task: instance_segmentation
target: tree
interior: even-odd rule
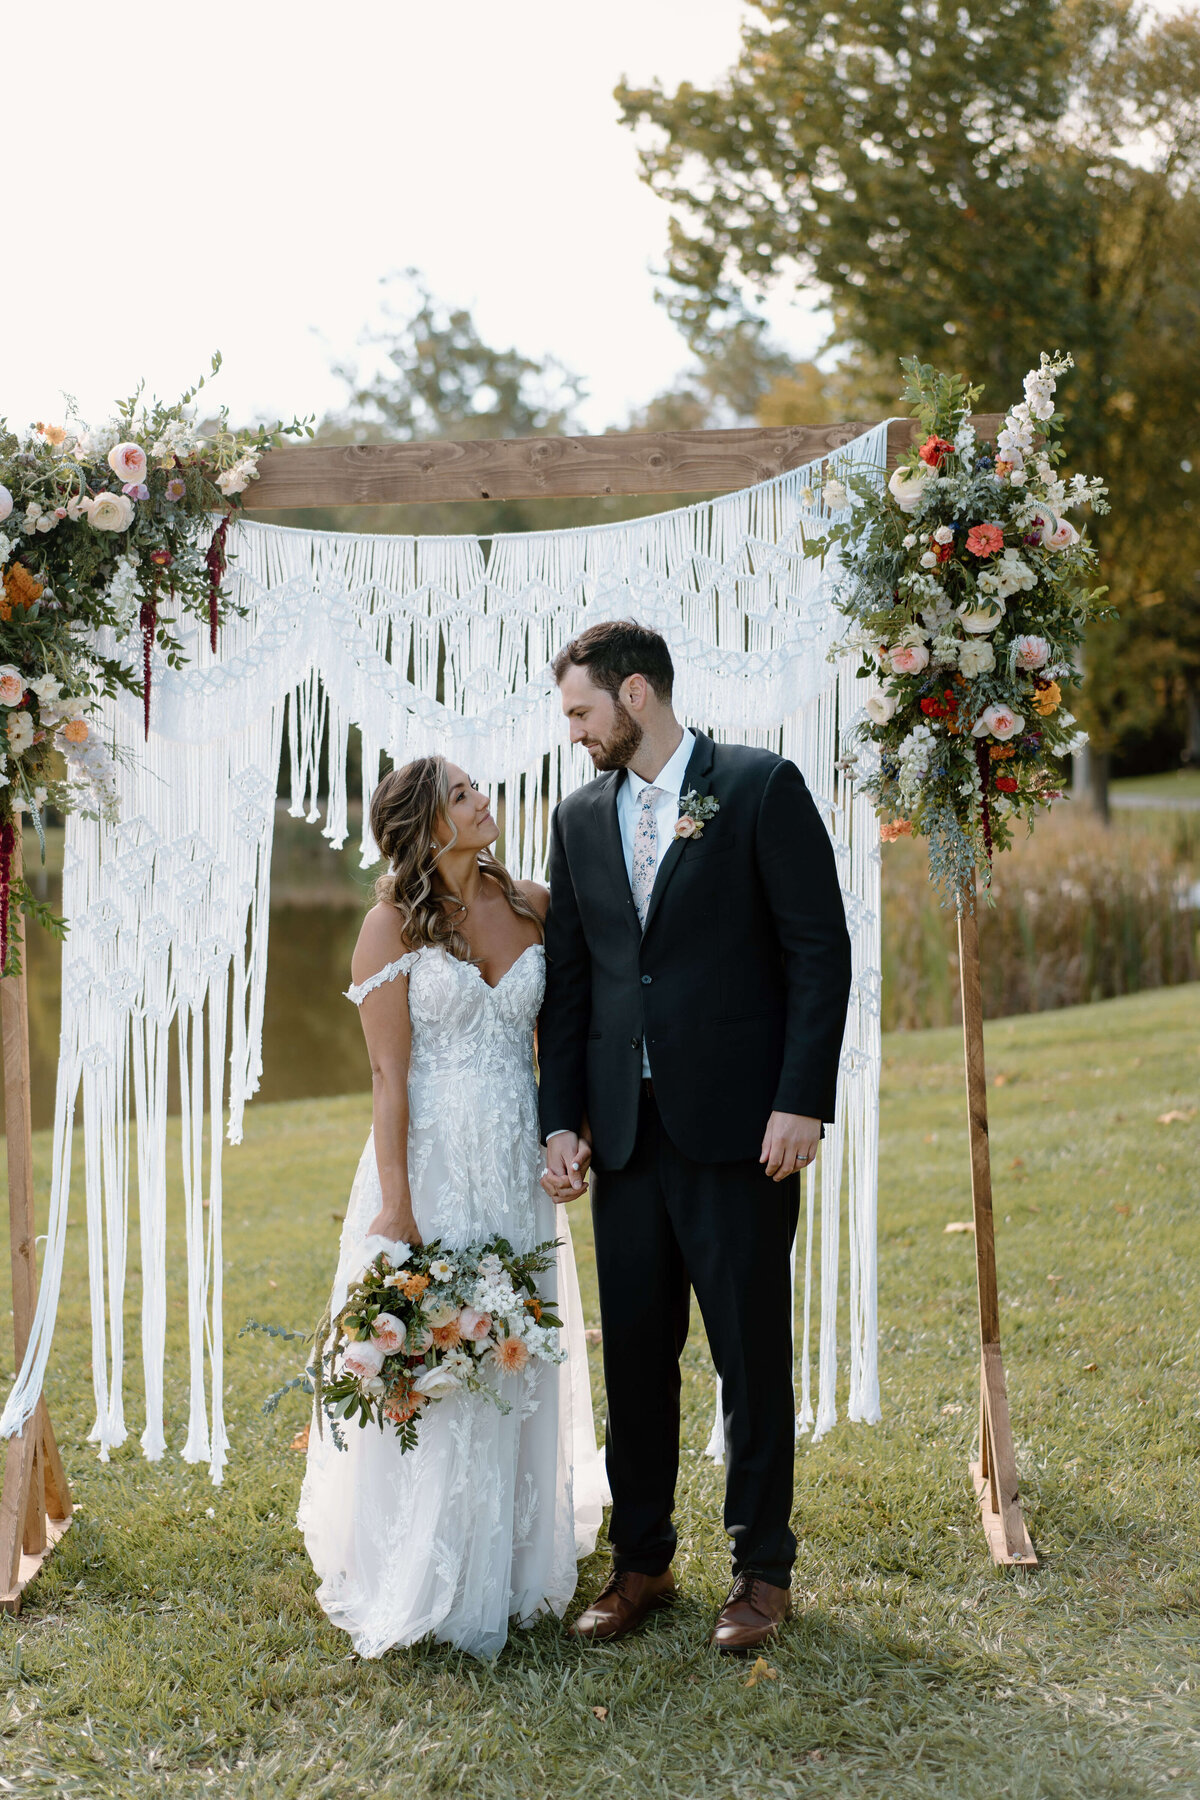
[[[1129,0],[761,0],[734,70],[714,89],[617,89],[625,123],[642,131],[642,174],[670,206],[671,310],[699,349],[745,312],[746,297],[781,281],[823,293],[854,384],[891,411],[897,386],[879,380],[906,353],[943,366],[948,357],[987,387],[984,405],[1007,406],[1039,349],[1070,348],[1079,367],[1067,395],[1072,463],[1112,479],[1114,508],[1096,531],[1121,619],[1088,639],[1092,676],[1083,707],[1103,772],[1107,755],[1171,730],[1182,736],[1186,689],[1200,687],[1200,649],[1194,641],[1200,517],[1192,497],[1199,464],[1200,366],[1190,351],[1200,325],[1200,216],[1192,186],[1200,157],[1200,23],[1190,15],[1153,23]],[[1144,673],[1171,665],[1181,677],[1151,694]]]

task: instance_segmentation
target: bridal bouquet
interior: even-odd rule
[[[1024,380],[1024,399],[1009,410],[995,444],[977,441],[970,408],[981,391],[909,358],[902,364],[924,439],[881,489],[867,474],[825,484],[824,502],[851,515],[806,549],[812,555],[838,543],[844,572],[837,599],[857,628],[842,646],[862,651],[861,675],[879,680],[856,734],[866,754],[857,779],[877,803],[884,840],[911,833],[928,836],[931,876],[948,896],[970,904],[977,876],[989,884],[993,850],[1009,846],[1014,823],[1028,823],[1060,795],[1060,764],[1087,742],[1064,701],[1063,686],[1079,680],[1073,656],[1088,621],[1111,612],[1099,604],[1106,589],[1092,587],[1096,554],[1067,513],[1083,507],[1106,510],[1104,485],[1081,474],[1063,478],[1055,389],[1071,358],[1045,355]]]
[[[500,1376],[523,1373],[533,1362],[559,1363],[564,1360],[557,1336],[562,1324],[538,1294],[535,1277],[553,1265],[557,1246],[551,1240],[520,1256],[499,1236],[479,1244],[448,1251],[438,1240],[416,1247],[377,1238],[367,1239],[367,1252],[375,1251],[363,1274],[351,1284],[346,1302],[336,1317],[317,1328],[312,1369],[318,1426],[323,1412],[333,1421],[350,1420],[393,1427],[403,1452],[415,1447],[423,1408],[462,1390],[485,1395],[504,1413],[512,1406],[499,1389]]]

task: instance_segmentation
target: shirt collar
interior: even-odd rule
[[[694,734],[685,726],[681,741],[666,764],[652,783],[648,783],[631,769],[627,769],[627,782],[630,798],[636,803],[645,787],[652,786],[679,797],[696,740]]]

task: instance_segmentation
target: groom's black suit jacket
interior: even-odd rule
[[[564,798],[552,819],[549,864],[551,900],[546,929],[547,987],[539,1029],[542,1133],[590,1124],[596,1167],[622,1169],[634,1151],[645,1035],[658,1110],[670,1140],[691,1160],[718,1163],[758,1158],[769,1114],[776,1110],[831,1121],[850,981],[850,949],[831,842],[796,765],[762,749],[720,745],[698,733],[682,789],[716,797],[720,808],[697,839],[673,841],[658,871],[642,933],[627,876],[615,800],[625,771],[606,774]]]

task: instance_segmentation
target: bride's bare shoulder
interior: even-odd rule
[[[548,913],[550,894],[548,888],[539,883],[527,879],[515,883],[517,889],[536,912],[540,921],[544,924]]]
[[[405,936],[401,916],[395,907],[380,901],[368,911],[364,918],[351,960],[352,981],[361,982],[390,963],[399,960],[411,948]]]

